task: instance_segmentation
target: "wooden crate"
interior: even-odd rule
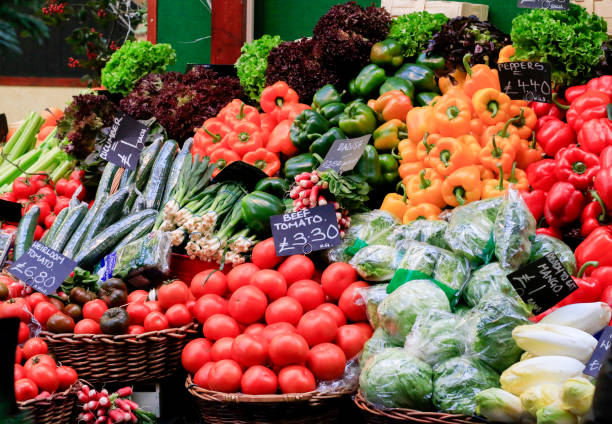
[[[488,16],[489,6],[485,5],[465,2],[439,1],[420,0],[381,0],[381,6],[387,9],[393,17],[415,12],[426,11],[432,13],[441,13],[450,18],[461,16],[475,15],[482,20],[487,20]]]
[[[608,35],[612,35],[612,0],[571,0],[572,2],[585,8],[588,12],[593,13],[605,19],[608,25]]]

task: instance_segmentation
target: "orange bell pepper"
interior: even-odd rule
[[[492,140],[482,149],[479,156],[480,158],[480,163],[486,167],[494,171],[497,170],[499,165],[501,165],[504,171],[509,173],[516,156],[516,151],[514,145],[507,140],[500,138],[498,143],[494,135]]]
[[[274,176],[280,169],[280,160],[278,156],[274,153],[269,151],[262,147],[247,153],[243,156],[242,160],[260,169],[269,176]]]
[[[497,63],[504,63],[509,62],[511,61],[511,57],[514,56],[515,52],[515,48],[511,45],[507,45],[500,49],[500,50]]]
[[[455,138],[445,137],[440,139],[432,150],[428,153],[428,165],[441,175],[446,176],[450,174],[457,169],[474,163],[475,158],[472,152],[471,147],[465,146]]]
[[[234,99],[220,111],[217,117],[221,119],[231,128],[233,128],[237,125],[246,122],[253,123],[259,127],[261,124],[261,120],[259,112],[255,107],[247,105],[239,99]]]
[[[422,141],[417,145],[417,160],[422,161],[428,167],[428,158],[430,151],[434,148],[437,143],[442,137],[438,134],[432,134],[426,133],[423,137]]]
[[[495,178],[495,174],[493,171],[486,167],[482,165],[477,165],[480,172],[480,177],[482,182],[488,179],[492,179]]]
[[[470,164],[477,163],[481,149],[480,143],[478,141],[475,136],[468,134],[460,137],[457,140],[467,148],[470,155]]]
[[[229,147],[239,155],[242,157],[247,153],[253,151],[263,146],[263,137],[259,127],[253,123],[249,122],[243,122],[236,125],[233,129],[234,130],[227,135],[227,142]]]
[[[262,110],[267,113],[272,113],[279,110],[284,105],[290,103],[299,103],[299,95],[283,81],[279,81],[265,88],[262,92],[260,98],[260,105]]]
[[[426,132],[432,133],[436,132],[433,116],[433,107],[429,106],[424,107],[417,107],[410,110],[405,118],[409,139],[415,142],[421,142]]]
[[[459,97],[452,96],[448,97],[444,96],[434,107],[434,117],[436,128],[443,136],[456,137],[468,133],[470,129],[471,111],[469,103]]]
[[[384,93],[377,98],[371,107],[376,113],[380,121],[388,121],[392,119],[398,119],[404,121],[408,113],[413,107],[410,98],[400,90],[392,90]]]
[[[509,186],[509,182],[504,179],[503,167],[499,166],[499,178],[495,179],[488,179],[483,182],[482,199],[485,199],[502,196],[506,193]]]
[[[415,220],[419,219],[436,220],[440,220],[439,216],[442,211],[439,207],[433,204],[427,203],[422,203],[415,206],[408,206],[402,218],[402,223],[405,225],[410,223]]]
[[[409,139],[405,139],[399,142],[398,148],[400,159],[400,164],[417,161],[417,144]]]
[[[385,196],[379,209],[388,212],[396,217],[401,220],[407,208],[406,201],[406,196],[396,193],[390,193]]]
[[[514,106],[519,108],[524,107],[529,107],[529,102],[525,100],[521,100],[513,99],[510,103],[511,107]]]
[[[443,200],[449,205],[454,207],[475,201],[480,199],[482,191],[482,184],[480,178],[480,171],[477,165],[470,165],[456,170],[445,179],[442,184],[441,189]]]
[[[486,88],[479,90],[472,96],[472,100],[475,112],[485,125],[494,125],[499,122],[506,122],[509,118],[510,98],[504,93],[492,88]]]
[[[227,148],[222,148],[214,150],[210,156],[210,162],[216,164],[217,168],[213,173],[213,177],[217,175],[224,168],[231,163],[240,160],[240,156],[235,152]]]
[[[473,118],[470,122],[470,133],[475,136],[477,137],[481,136],[484,132],[486,127],[480,118],[476,117],[477,118]]]
[[[418,174],[420,171],[424,169],[424,164],[420,161],[415,162],[410,162],[402,164],[398,167],[398,172],[404,183],[411,177]]]
[[[510,106],[509,113],[512,118],[517,118],[510,124],[517,129],[517,132],[520,138],[525,139],[529,138],[534,130],[537,123],[538,118],[533,109],[526,107],[520,107],[520,106],[511,104]]]
[[[201,128],[197,130],[194,136],[193,146],[205,155],[209,156],[211,152],[218,148],[228,148],[225,136],[231,132],[231,128],[224,123],[221,119],[215,118],[210,118],[205,121]]]
[[[290,138],[290,128],[292,124],[292,120],[283,120],[273,129],[269,136],[266,147],[269,151],[276,153],[282,153],[287,156],[294,156],[298,151],[297,147],[292,142]]]
[[[528,190],[529,186],[529,181],[528,183],[527,175],[525,171],[516,167],[517,163],[518,162],[514,162],[512,166],[510,177],[508,179],[508,183],[513,184],[513,188],[520,191],[523,190]]]
[[[438,83],[441,93],[446,94],[450,90],[454,88],[462,89],[466,78],[467,77],[467,73],[461,70],[457,69],[456,70],[448,75],[449,76],[439,78]]]
[[[542,160],[544,154],[543,150],[539,144],[537,144],[535,136],[535,131],[533,133],[531,141],[521,139],[518,146],[516,153],[516,160],[520,169],[526,169],[530,164]]]
[[[441,189],[443,178],[431,168],[427,168],[420,171],[418,175],[415,175],[410,178],[405,186],[408,199],[410,199],[412,205],[417,205],[423,203],[430,203],[443,208],[446,204],[442,198]]]
[[[478,91],[485,88],[492,88],[501,91],[498,73],[497,69],[491,69],[487,64],[479,64],[474,66],[470,66],[469,61],[471,57],[471,54],[466,54],[463,59],[464,66],[468,75],[467,76],[464,85],[464,91],[467,96],[471,98]]]

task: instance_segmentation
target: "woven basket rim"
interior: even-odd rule
[[[204,389],[194,383],[190,373],[185,382],[185,386],[191,395],[203,401],[212,402],[241,403],[275,403],[308,402],[319,402],[327,400],[338,399],[344,396],[356,393],[352,390],[329,393],[314,391],[304,393],[286,394],[262,395],[249,395],[241,393],[226,393]]]
[[[46,331],[41,331],[40,336],[47,337],[53,339],[61,339],[68,338],[76,340],[86,340],[108,342],[120,342],[128,340],[139,340],[166,336],[167,334],[185,333],[197,331],[199,324],[195,322],[190,323],[180,327],[148,332],[140,334],[123,334],[119,335],[103,334],[85,334],[63,333],[53,333]]]
[[[21,409],[27,408],[34,407],[62,399],[67,398],[73,393],[77,391],[82,385],[81,379],[76,381],[76,382],[63,392],[56,392],[46,398],[38,399],[30,399],[26,401],[18,401],[17,406]]]

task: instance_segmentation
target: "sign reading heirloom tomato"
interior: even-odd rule
[[[31,247],[16,261],[7,270],[14,276],[36,290],[46,295],[53,293],[77,266],[76,262],[39,242],[34,241]]]
[[[278,256],[287,256],[297,254],[308,254],[314,251],[327,249],[339,245],[341,241],[339,228],[334,207],[329,204],[286,214],[270,216],[270,220],[275,249]]]
[[[137,168],[140,155],[144,147],[149,130],[147,126],[120,111],[115,118],[112,125],[109,130],[107,140],[100,150],[100,157],[121,167],[133,170]]]
[[[559,10],[568,10],[570,0],[518,0],[517,5],[520,8],[542,9]]]
[[[522,100],[548,103],[552,103],[551,72],[551,67],[550,63],[538,62],[506,62],[498,64],[499,75],[501,90],[513,100]]]

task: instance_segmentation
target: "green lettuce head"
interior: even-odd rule
[[[483,298],[490,294],[499,293],[508,295],[523,303],[516,291],[506,276],[510,271],[503,269],[497,261],[484,266],[472,273],[466,285],[462,295],[464,300],[468,306],[473,307],[477,305]]]
[[[367,362],[367,360],[385,349],[393,347],[400,347],[399,345],[395,344],[385,332],[382,328],[377,328],[374,332],[372,336],[364,345],[360,354],[359,359],[360,366],[364,367]]]

